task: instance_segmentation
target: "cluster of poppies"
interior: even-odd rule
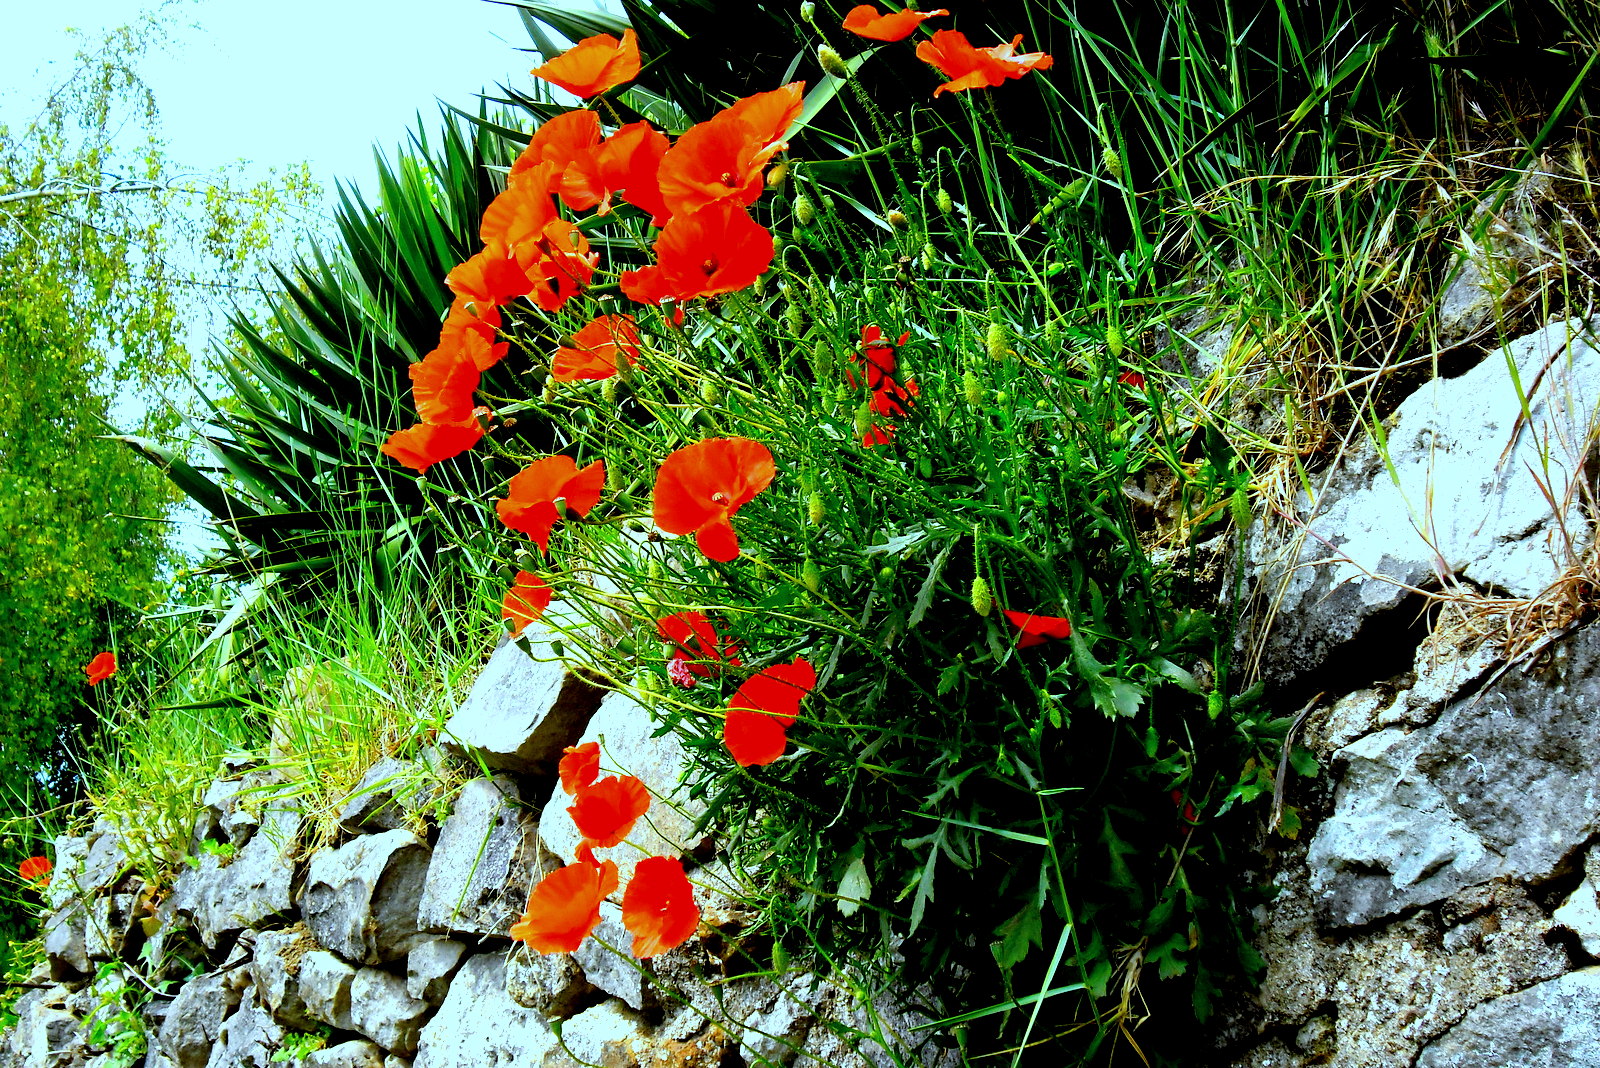
[[[510,928],[510,937],[541,953],[574,952],[600,922],[600,904],[619,888],[619,870],[614,860],[598,860],[593,851],[621,844],[650,806],[650,793],[642,781],[630,775],[600,777],[600,754],[597,742],[567,748],[558,768],[562,788],[575,802],[567,810],[582,836],[575,862],[546,875],[531,893],[523,916]],[[637,959],[650,958],[684,943],[698,927],[700,912],[679,859],[659,855],[638,862],[622,898],[622,922],[633,937],[631,953]]]
[[[861,355],[851,357],[855,366],[864,366],[863,380],[869,394],[869,409],[873,417],[862,430],[862,445],[870,447],[892,442],[896,427],[893,423],[879,422],[878,418],[896,418],[905,415],[920,391],[915,381],[908,378],[902,385],[896,378],[896,350],[910,338],[909,332],[903,333],[895,344],[887,343],[879,326],[870,325],[862,329]],[[861,384],[852,370],[846,372],[848,383],[854,389]]]
[[[974,47],[960,31],[940,30],[916,47],[917,58],[935,67],[950,80],[934,89],[935,98],[942,93],[997,87],[1012,79],[1018,79],[1030,71],[1050,69],[1053,59],[1044,52],[1019,53],[1024,38],[1020,33],[1009,43],[1003,42],[987,48]],[[887,42],[897,42],[911,35],[924,20],[950,14],[945,8],[922,13],[910,9],[881,15],[873,5],[858,5],[847,14],[842,28],[864,38]]]

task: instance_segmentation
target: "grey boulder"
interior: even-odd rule
[[[523,912],[538,863],[538,828],[534,815],[521,805],[517,786],[508,777],[474,779],[462,786],[452,813],[439,832],[419,904],[419,924],[423,929],[438,932],[454,932],[504,937],[512,924]]]
[[[377,964],[401,958],[420,940],[417,909],[430,858],[428,847],[407,830],[395,830],[359,837],[342,847],[317,853],[311,860],[301,903],[302,915],[311,934],[322,945],[355,963]]]

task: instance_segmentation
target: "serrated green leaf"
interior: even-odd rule
[[[837,896],[836,906],[840,914],[848,918],[855,915],[862,903],[870,899],[872,887],[865,861],[863,856],[856,856],[848,866],[835,891]]]

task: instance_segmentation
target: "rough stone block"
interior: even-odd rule
[[[541,954],[520,947],[513,950],[508,961],[506,979],[509,995],[518,1004],[535,1010],[548,1018],[563,1018],[569,1015],[586,993],[593,989],[569,953]]]
[[[386,1068],[382,1051],[375,1043],[363,1040],[352,1040],[318,1050],[307,1055],[302,1062],[303,1068]]]
[[[639,1017],[620,1002],[611,1000],[585,1010],[563,1022],[560,1044],[544,1061],[544,1068],[580,1068],[597,1065],[607,1068],[630,1068],[635,1065],[650,1063],[654,1059],[646,1055],[651,1052],[650,1029]]]
[[[538,861],[538,829],[534,814],[521,805],[517,786],[508,777],[498,776],[493,779],[476,778],[462,786],[453,811],[440,830],[419,904],[419,924],[424,930],[503,936],[524,910]]]
[[[351,993],[356,969],[332,953],[324,950],[315,950],[305,954],[300,960],[298,977],[299,993],[307,1014],[316,1020],[341,1030],[352,1030]]]
[[[179,1068],[206,1068],[213,1048],[218,1042],[224,1022],[240,1003],[240,992],[223,973],[212,973],[192,980],[183,986],[172,1003],[159,1031],[158,1040],[161,1050]]]
[[[397,799],[410,788],[415,769],[411,762],[386,756],[373,765],[341,804],[339,810],[339,824],[349,834],[405,828],[408,814]]]
[[[302,958],[316,948],[316,942],[302,929],[261,932],[257,937],[251,967],[257,994],[263,1006],[280,1022],[291,1027],[308,1030],[314,1028],[319,1019],[309,1013],[300,992],[299,970]]]
[[[198,858],[198,868],[184,871],[177,880],[172,898],[175,911],[189,918],[207,948],[214,948],[237,933],[288,912],[292,906],[290,889],[294,871],[293,856],[302,819],[298,807],[285,798],[263,801],[259,827],[231,858],[207,853]]]
[[[1592,966],[1476,1006],[1454,1027],[1426,1046],[1416,1063],[1419,1068],[1505,1068],[1509,1066],[1545,1066],[1567,1068],[1595,1068],[1600,1065],[1600,969]]]
[[[370,967],[357,970],[351,990],[351,1014],[355,1030],[371,1039],[386,1050],[409,1056],[416,1051],[420,1030],[432,1007],[426,1002],[407,993],[406,981],[386,971]]]
[[[272,1057],[280,1047],[285,1031],[267,1011],[254,1004],[247,1004],[222,1023],[218,1039],[207,1063],[207,1068],[274,1068]]]
[[[420,940],[416,913],[430,858],[428,847],[408,831],[395,830],[359,837],[339,849],[318,852],[310,862],[301,908],[307,927],[320,944],[357,963],[376,964],[401,958]]]
[[[475,955],[464,964],[453,981],[445,1001],[431,1021],[423,1029],[414,1068],[478,1068],[493,1064],[540,1064],[546,1054],[556,1047],[556,1041],[542,1014],[513,1002],[506,989],[506,954]],[[494,1027],[484,1027],[485,1020],[494,1021]]]
[[[649,963],[636,960],[628,954],[633,940],[622,923],[620,907],[606,900],[601,906],[601,922],[572,955],[572,959],[582,970],[587,981],[595,987],[619,999],[637,1012],[653,1005],[654,994],[649,975]]]
[[[410,996],[421,999],[436,1007],[442,1002],[447,992],[450,980],[462,962],[467,947],[459,941],[442,938],[434,938],[416,945],[407,956],[406,989]]]

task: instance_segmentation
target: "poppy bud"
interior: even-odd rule
[[[833,352],[824,339],[819,339],[813,348],[811,358],[813,372],[818,381],[826,381],[832,377],[833,363]]]
[[[1252,509],[1248,491],[1244,486],[1240,486],[1234,491],[1230,503],[1230,507],[1235,524],[1241,532],[1249,527],[1253,517]]]
[[[652,674],[646,673],[641,673],[636,678],[636,686],[639,691],[646,693],[656,693],[658,684],[656,677]]]
[[[923,142],[919,134],[913,134],[911,141],[911,149],[914,156],[920,157],[923,153]]]
[[[1125,349],[1124,338],[1119,328],[1114,325],[1108,325],[1106,333],[1106,341],[1108,349],[1113,358],[1120,359]]]
[[[838,52],[830,46],[824,44],[818,48],[817,57],[819,64],[825,73],[841,80],[847,80],[850,76],[850,69]]]
[[[973,581],[971,589],[971,604],[975,612],[981,617],[987,617],[993,607],[993,599],[989,585],[982,576],[976,576]]]
[[[981,405],[984,398],[984,389],[977,376],[969,370],[963,373],[963,384],[966,402],[975,407]]]
[[[1058,343],[1060,330],[1059,321],[1055,319],[1050,319],[1045,322],[1042,335],[1045,345],[1049,347],[1053,347]]]
[[[857,407],[854,418],[855,428],[858,435],[864,438],[872,432],[873,426],[873,415],[870,398],[865,400]]]
[[[898,210],[891,210],[885,214],[886,221],[893,227],[897,229],[902,229],[908,226],[910,221],[906,214]]]
[[[792,331],[797,335],[803,332],[805,324],[803,310],[799,304],[792,302],[786,307],[786,319]]]
[[[811,525],[821,525],[826,515],[826,510],[824,498],[820,492],[811,492],[808,502],[808,517]]]
[[[822,582],[822,576],[820,570],[814,561],[806,560],[802,570],[802,581],[807,590],[814,594],[819,593]]]
[[[1102,153],[1102,161],[1106,170],[1116,181],[1121,182],[1124,174],[1123,164],[1119,154],[1113,148],[1105,147]]]
[[[799,7],[799,15],[802,21],[808,24],[814,24],[815,12],[815,4],[810,0],[804,0]]]
[[[886,586],[890,584],[894,577],[894,571],[892,567],[888,566],[883,566],[878,573],[878,580],[880,584]]]
[[[832,211],[835,203],[831,195],[824,194],[821,202],[824,209],[828,211]]]
[[[936,207],[943,214],[950,214],[954,208],[953,199],[947,190],[940,188],[937,192],[935,198]]]
[[[751,286],[752,292],[758,297],[765,297],[768,282],[771,272],[757,275]]]
[[[793,206],[793,212],[796,222],[803,226],[809,226],[815,220],[815,208],[810,198],[803,194],[795,199]]]
[[[1005,323],[998,319],[990,321],[986,337],[986,349],[990,358],[995,361],[1003,361],[1008,353],[1008,331]]]
[[[658,583],[665,581],[665,570],[660,560],[654,559],[650,559],[648,567],[648,575],[651,582]]]
[[[621,396],[621,380],[615,376],[604,380],[602,387],[602,396],[605,403],[614,406],[618,403]]]
[[[770,170],[766,177],[766,184],[769,189],[775,189],[781,186],[787,178],[789,168],[787,163],[779,163]]]
[[[835,394],[835,398],[836,406],[843,406],[849,403],[851,396],[851,391],[847,385],[841,383],[836,389]]]
[[[1008,392],[1002,389],[996,392],[995,397],[996,403],[1001,406],[1006,406],[1011,399]]]
[[[931,271],[937,261],[937,252],[934,246],[930,243],[926,243],[923,248],[922,253],[922,264],[925,271]]]

